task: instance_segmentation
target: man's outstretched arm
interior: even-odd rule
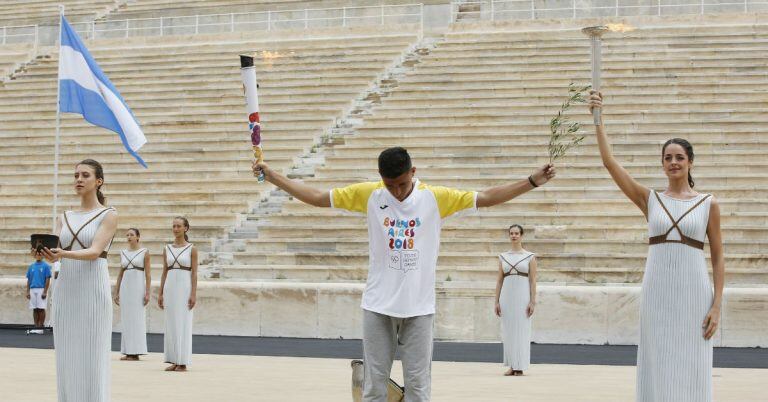
[[[329,191],[320,190],[307,185],[297,180],[292,180],[273,170],[265,163],[261,162],[262,163],[253,162],[252,169],[256,176],[263,172],[265,176],[265,180],[273,184],[279,188],[285,191],[297,199],[307,204],[318,207],[331,207],[331,203]]]
[[[486,189],[477,194],[476,206],[479,208],[484,207],[488,207],[504,203],[548,182],[551,179],[555,177],[556,173],[554,166],[549,163],[533,173],[530,177],[519,181]]]

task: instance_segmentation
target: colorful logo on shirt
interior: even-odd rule
[[[417,230],[422,224],[420,217],[402,220],[385,216],[383,224],[389,238],[388,245],[390,249],[388,262],[389,268],[406,272],[418,269],[419,252],[416,248],[416,238]]]
[[[416,228],[421,227],[421,219],[417,217],[417,218],[406,220],[400,220],[395,218],[385,217],[383,224],[387,231],[387,234],[389,238],[389,249],[414,249],[415,247]]]

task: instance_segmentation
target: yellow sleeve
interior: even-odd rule
[[[382,182],[363,182],[331,190],[331,197],[332,207],[355,212],[367,213],[367,202],[374,190],[384,187]]]
[[[463,210],[476,208],[476,192],[472,191],[465,191],[446,187],[436,186],[426,186],[426,188],[434,194],[439,209],[440,215],[443,219]]]

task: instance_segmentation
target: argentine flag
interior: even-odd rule
[[[137,152],[147,141],[145,136],[132,112],[118,91],[106,76],[90,54],[80,38],[62,15],[61,20],[61,30],[59,62],[59,107],[61,112],[77,113],[82,115],[86,121],[117,133],[126,149],[143,167],[148,167]]]

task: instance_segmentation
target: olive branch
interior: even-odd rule
[[[585,137],[576,135],[581,127],[580,123],[571,121],[564,113],[575,103],[586,103],[585,92],[591,88],[591,84],[581,87],[577,86],[573,83],[569,83],[569,97],[562,105],[556,116],[551,119],[550,124],[550,129],[551,133],[548,148],[550,159],[550,163],[559,158],[565,156],[567,150],[580,144]]]

